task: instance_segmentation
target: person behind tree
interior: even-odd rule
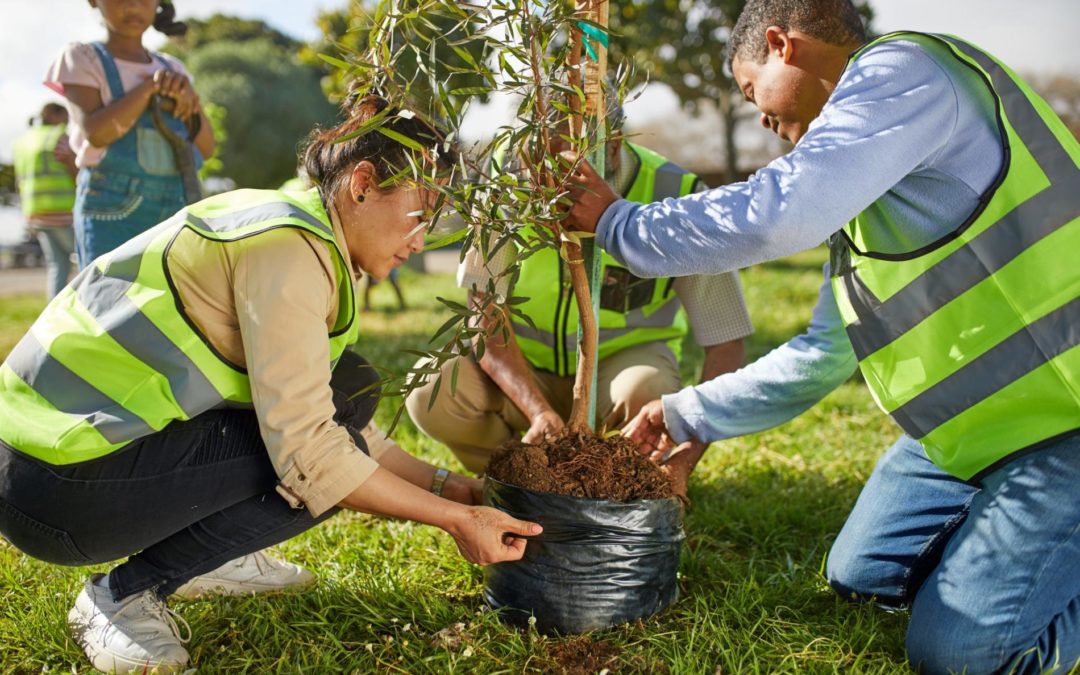
[[[410,416],[421,430],[447,445],[468,470],[482,472],[495,448],[522,433],[524,442],[537,442],[564,429],[570,411],[577,360],[578,311],[565,264],[555,250],[545,249],[524,260],[514,289],[503,274],[516,252],[505,246],[486,264],[475,250],[469,253],[458,271],[458,285],[470,289],[470,299],[480,299],[494,276],[498,293],[529,298],[516,307],[532,318],[533,326],[507,313],[510,339],[503,343],[495,315],[485,315],[480,323],[489,335],[482,358],[467,357],[460,359],[455,394],[444,385],[433,406],[428,405],[435,379],[406,398]],[[644,403],[680,389],[679,354],[690,323],[697,343],[705,348],[702,381],[739,368],[743,362],[743,339],[753,331],[736,273],[655,280],[639,278],[609,256],[604,255],[600,297],[597,417],[608,428],[617,428],[633,417]],[[607,177],[616,191],[630,200],[645,202],[697,192],[706,188],[698,177],[650,150],[617,137],[607,143]],[[621,127],[622,107],[611,105],[610,127]],[[443,374],[448,378],[455,363],[447,362]]]
[[[444,145],[440,132],[417,118],[405,119],[384,99],[371,95],[346,103],[347,120],[336,128],[314,131],[305,155],[306,170],[317,187],[305,192],[238,190],[200,201],[101,257],[56,296],[0,368],[0,533],[26,554],[55,564],[84,565],[128,558],[108,573],[91,575],[68,616],[75,638],[97,669],[121,672],[183,670],[189,657],[166,597],[219,566],[300,534],[344,508],[435,525],[451,533],[465,559],[482,565],[522,557],[526,535],[539,534],[541,527],[477,504],[480,482],[436,468],[405,453],[369,423],[378,397],[376,370],[350,349],[360,329],[354,285],[360,273],[384,276],[424,247],[419,216],[435,203],[435,192],[400,176],[412,165],[428,174],[454,166],[456,150],[447,147],[432,161],[374,130],[337,143],[383,112],[386,129],[419,143]],[[233,580],[219,579],[227,592]]]
[[[175,213],[186,204],[184,184],[176,151],[155,124],[153,107],[156,95],[163,109],[159,117],[173,136],[189,139],[196,163],[214,152],[214,135],[184,65],[174,57],[144,48],[143,35],[151,26],[168,35],[182,35],[187,26],[175,21],[175,10],[170,0],[88,0],[91,7],[99,10],[107,32],[106,41],[68,44],[49,68],[45,83],[67,99],[71,120],[69,135],[79,169],[74,224],[79,268],[87,267],[91,261]]]
[[[40,124],[32,127],[16,140],[13,150],[13,160],[22,210],[29,228],[35,235],[45,255],[47,268],[46,298],[52,299],[67,282],[71,268],[71,256],[74,250],[74,236],[72,226],[72,211],[75,199],[75,164],[66,133],[68,112],[61,104],[50,102],[43,107],[40,114]]]
[[[596,232],[599,244],[639,275],[718,272],[777,258],[830,241],[831,257],[809,331],[743,369],[648,404],[625,431],[659,455],[675,443],[712,441],[760,431],[795,417],[849,377],[858,364],[876,401],[905,434],[881,457],[830,552],[825,570],[830,583],[844,598],[911,609],[906,646],[911,666],[924,673],[1042,673],[1067,671],[1080,665],[1080,353],[1080,269],[1075,260],[1080,227],[1080,146],[1050,107],[1004,64],[957,36],[898,32],[868,42],[850,0],[749,0],[730,37],[730,60],[736,83],[761,112],[761,122],[795,147],[743,182],[660,205],[621,202],[587,166],[580,173],[569,224]],[[701,453],[679,453],[671,459],[688,473]]]

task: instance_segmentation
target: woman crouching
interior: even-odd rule
[[[359,272],[380,278],[422,249],[424,231],[417,214],[430,211],[436,194],[407,180],[384,186],[385,180],[409,174],[409,149],[378,131],[335,142],[385,110],[387,127],[426,146],[443,145],[438,132],[417,118],[398,116],[381,97],[368,96],[348,106],[349,119],[337,128],[313,132],[304,163],[317,187],[307,192],[240,190],[203,200],[94,261],[50,303],[0,368],[0,533],[27,555],[59,565],[86,565],[127,558],[107,574],[90,577],[69,614],[71,628],[95,667],[108,671],[182,670],[189,657],[165,598],[201,575],[304,532],[343,508],[435,525],[452,535],[465,559],[482,565],[522,557],[526,541],[504,534],[535,535],[541,527],[475,504],[479,482],[439,470],[406,454],[369,427],[377,396],[375,371],[348,347],[359,335],[354,287]],[[453,151],[422,160],[445,170],[454,164]]]

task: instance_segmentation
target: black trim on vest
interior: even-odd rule
[[[1076,428],[1015,451],[995,462],[977,473],[965,482],[980,488],[983,480],[991,473],[1011,462],[1021,457],[1035,452],[1080,434],[1080,428]]]

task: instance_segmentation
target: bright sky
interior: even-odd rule
[[[1080,1],[1070,0],[870,0],[877,13],[875,28],[884,32],[903,28],[956,33],[978,44],[1022,72],[1064,72],[1080,76],[1080,50],[1074,48],[1074,31],[1080,24]],[[41,85],[42,76],[57,53],[69,40],[85,41],[105,37],[98,15],[84,0],[0,0],[5,13],[0,29],[0,161],[10,161],[10,148],[15,138],[26,128],[27,119],[38,111],[43,103],[56,98]],[[262,19],[284,32],[303,40],[318,37],[313,21],[319,10],[343,6],[347,0],[175,0],[180,16],[205,18],[216,12]],[[647,111],[641,103],[634,106],[635,114],[671,114],[672,101],[664,97],[654,97],[655,105]],[[157,33],[149,31],[148,45],[155,46],[161,42]]]

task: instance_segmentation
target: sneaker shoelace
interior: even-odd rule
[[[138,606],[159,619],[168,626],[173,635],[180,643],[185,644],[189,642],[192,636],[192,632],[189,623],[181,616],[166,605],[164,601],[156,597],[152,591],[147,591],[142,594],[139,602],[131,602],[126,604],[115,613],[113,617],[114,621],[131,607]],[[180,624],[186,633],[186,637],[181,637]]]

